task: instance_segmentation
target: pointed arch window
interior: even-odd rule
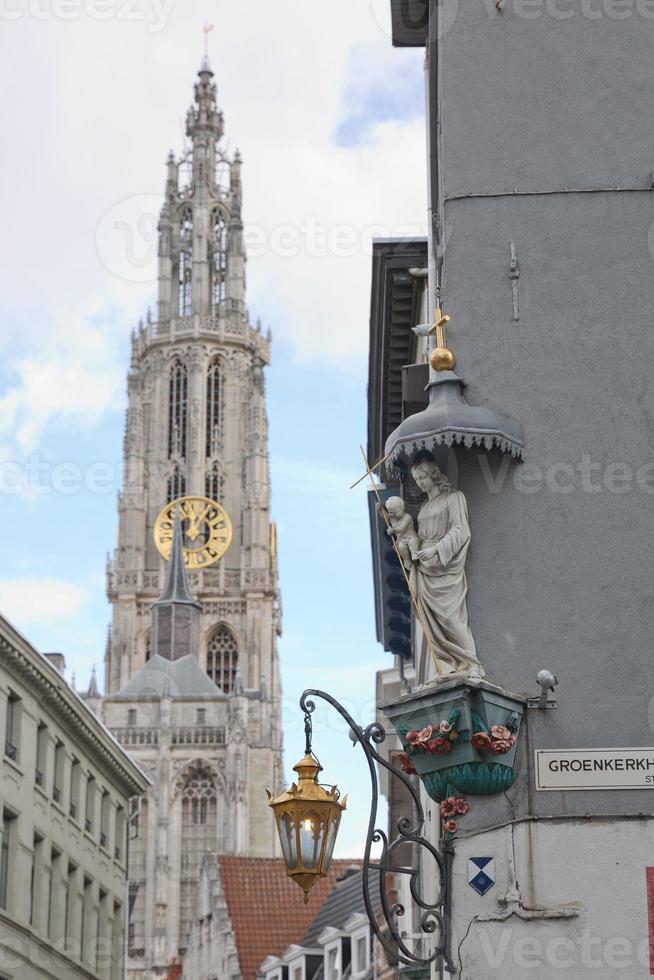
[[[234,687],[235,677],[238,664],[238,648],[235,636],[228,626],[222,624],[214,630],[209,639],[207,653],[207,673],[216,685],[226,694],[232,693]]]
[[[181,215],[180,228],[180,249],[178,257],[178,316],[183,317],[190,316],[192,312],[192,255],[193,233],[193,216],[190,208],[185,208]]]
[[[207,398],[206,403],[207,407],[206,428],[206,457],[211,458],[218,454],[220,439],[220,426],[222,415],[222,395],[223,391],[221,363],[216,359],[209,367],[207,377]]]
[[[186,495],[186,478],[180,467],[176,465],[168,480],[167,489],[167,502],[170,503],[175,500]]]
[[[224,218],[219,210],[213,210],[211,217],[211,267],[210,271],[211,279],[211,309],[213,317],[218,316],[220,305],[226,297],[227,273],[227,226]]]
[[[218,463],[214,463],[206,475],[205,484],[205,496],[210,499],[217,502],[221,502],[223,498],[224,486],[224,479],[220,467]]]
[[[199,759],[187,766],[177,784],[177,791],[181,798],[182,819],[181,848],[180,916],[180,946],[185,947],[192,921],[202,861],[206,854],[217,850],[218,833],[217,812],[217,776],[210,766]]]
[[[186,458],[188,401],[188,373],[184,364],[176,359],[171,368],[169,378],[169,414],[168,437],[168,454],[169,458],[177,457]]]

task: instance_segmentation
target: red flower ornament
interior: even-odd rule
[[[480,732],[473,734],[470,741],[473,748],[477,751],[485,751],[491,748],[491,739],[487,733],[483,732]]]
[[[511,736],[511,732],[507,727],[499,725],[495,725],[491,727],[490,732],[492,738],[503,741],[510,740]]]
[[[512,749],[512,743],[510,739],[503,739],[499,738],[494,740],[491,745],[491,750],[494,754],[499,755],[507,754]]]
[[[399,754],[399,758],[400,766],[403,771],[408,774],[416,774],[416,770],[407,753],[404,752]]]
[[[444,833],[453,834],[457,833],[458,829],[458,823],[454,820],[450,819],[445,822],[443,826]]]

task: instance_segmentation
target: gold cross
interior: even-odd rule
[[[436,321],[434,325],[430,330],[429,333],[435,333],[436,335],[437,346],[441,348],[446,348],[445,326],[450,320],[449,315],[443,315],[440,306],[435,312],[435,317]]]

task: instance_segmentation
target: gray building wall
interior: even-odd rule
[[[452,320],[448,339],[458,355],[458,371],[468,383],[467,398],[519,419],[525,429],[526,466],[457,450],[458,484],[468,498],[472,535],[468,564],[470,617],[481,659],[493,681],[514,690],[534,692],[536,671],[547,666],[560,677],[559,710],[531,714],[525,747],[642,746],[652,742],[651,640],[654,622],[651,564],[654,497],[654,395],[649,378],[654,355],[654,268],[649,242],[654,214],[651,171],[654,151],[650,112],[654,91],[651,57],[654,20],[629,6],[630,15],[618,20],[611,5],[594,4],[558,4],[573,15],[564,20],[552,15],[553,5],[508,3],[500,15],[491,4],[459,4],[454,21],[439,42],[442,133],[440,152],[444,226],[443,295]],[[515,802],[532,814],[651,812],[650,794],[642,792],[533,793],[523,772]],[[520,278],[510,279],[510,248],[515,243]],[[494,802],[495,817],[510,816],[507,802]],[[513,283],[517,284],[519,319],[514,320]]]

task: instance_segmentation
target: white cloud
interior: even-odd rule
[[[42,624],[44,620],[65,620],[80,613],[89,597],[87,591],[75,583],[55,578],[18,578],[14,579],[0,579],[0,613],[20,629],[26,624]]]
[[[274,308],[276,337],[291,344],[300,357],[331,362],[346,371],[362,366],[367,343],[370,263],[367,245],[376,224],[380,234],[424,227],[425,160],[422,122],[386,122],[370,127],[365,141],[354,147],[337,146],[334,136],[342,119],[354,114],[352,74],[371,66],[370,86],[380,74],[406,73],[409,58],[420,75],[420,54],[392,50],[383,3],[336,0],[319,8],[302,0],[255,0],[247,5],[221,0],[199,0],[193,5],[142,0],[134,9],[117,0],[108,19],[96,19],[91,0],[66,5],[67,17],[30,14],[29,0],[16,0],[0,34],[0,75],[3,85],[0,124],[12,151],[3,155],[3,224],[12,232],[0,238],[0,267],[13,270],[0,298],[0,354],[14,378],[0,395],[4,427],[17,429],[21,448],[33,445],[51,422],[62,418],[68,425],[91,424],[117,400],[120,358],[126,354],[128,329],[155,297],[154,275],[125,275],[124,263],[95,243],[103,217],[115,206],[137,199],[149,213],[165,181],[164,162],[168,148],[181,149],[183,123],[202,49],[202,24],[212,21],[211,49],[229,146],[244,152],[245,223],[267,232],[267,248],[249,263],[249,303],[264,318]],[[328,246],[311,255],[311,239],[304,230],[312,222],[330,236]],[[280,228],[297,232],[297,246],[287,258],[280,253]],[[137,261],[147,255],[154,224],[148,219],[139,231],[144,237]],[[355,244],[339,258],[344,236]]]

